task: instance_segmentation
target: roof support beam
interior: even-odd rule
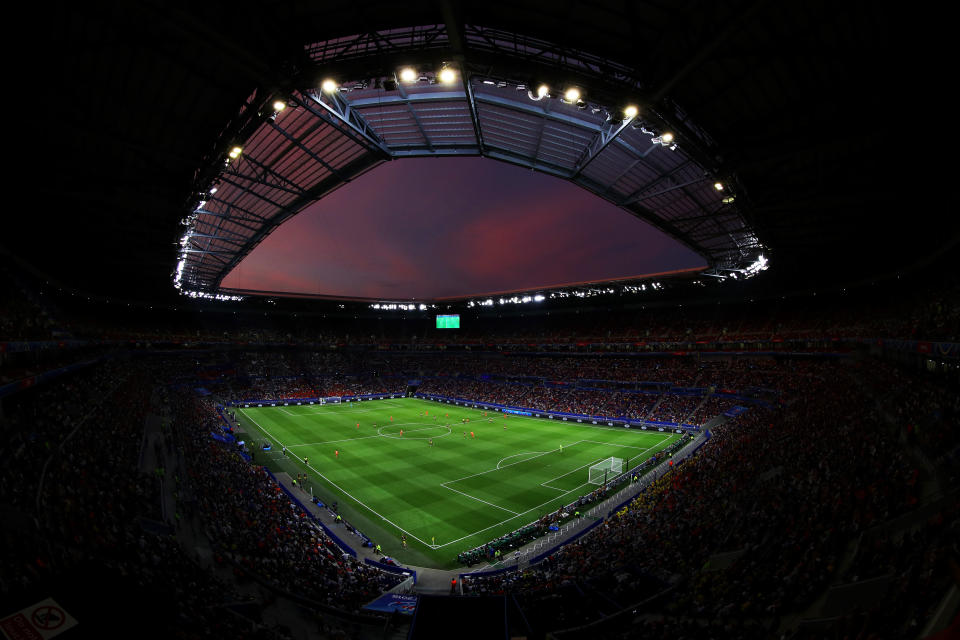
[[[594,132],[600,131],[601,126],[562,113],[552,112],[547,108],[536,103],[530,103],[474,91],[474,101],[479,104],[491,104],[538,116]],[[406,98],[395,96],[379,96],[355,100],[350,103],[355,107],[370,105],[377,105],[382,106],[395,104],[437,102],[444,102],[468,100],[464,91],[444,91],[410,95]]]
[[[275,189],[297,196],[301,196],[304,194],[304,190],[300,189],[294,190],[287,187],[276,184],[272,182],[268,182],[260,178],[253,177],[242,173],[235,169],[228,169],[223,175],[229,175],[236,178],[256,185],[260,185]],[[245,189],[245,187],[239,187]]]
[[[291,215],[295,214],[296,212],[288,209],[287,207],[264,195],[246,188],[241,185],[222,176],[221,180],[238,188],[243,190],[248,194],[257,198],[273,206],[282,211],[284,211]],[[266,221],[265,217],[260,219]]]
[[[291,193],[295,193],[300,195],[305,191],[302,187],[286,177],[278,173],[257,160],[250,155],[241,155],[239,159],[250,163],[259,168],[264,175],[270,175],[280,182],[287,184],[292,189]]]
[[[282,135],[289,141],[298,147],[312,159],[345,182],[349,182],[351,179],[345,176],[335,168],[321,158],[314,152],[303,144],[302,142],[287,131],[272,121],[268,121],[271,127]],[[310,129],[308,133],[312,133],[314,129]]]
[[[481,127],[477,111],[477,107],[471,81],[468,75],[466,75],[466,65],[461,65],[461,78],[466,92],[469,111],[475,135],[479,148],[481,154],[483,154],[485,146]]]
[[[688,160],[677,167],[668,173],[660,176],[635,190],[629,195],[619,202],[619,206],[625,206],[635,201],[635,199],[646,191],[668,181],[672,181],[674,175],[691,165],[692,161]]]
[[[456,5],[450,0],[442,0],[440,4],[448,39],[451,49],[452,58],[459,68],[461,81],[463,86],[474,132],[480,153],[483,154],[485,146],[473,91],[470,73],[466,61],[465,50],[466,52],[464,33],[465,29],[458,3]]]
[[[194,232],[190,234],[190,238],[202,238],[214,240],[217,240],[231,244],[235,246],[243,246],[244,243],[233,238],[221,235],[213,234],[207,234]],[[225,233],[226,231],[221,230],[220,233]]]
[[[230,256],[235,255],[233,251],[187,248],[184,248],[182,252],[190,254],[210,255],[222,260],[226,263],[227,262],[218,256],[228,255]]]
[[[625,118],[618,126],[614,123],[609,123],[599,130],[595,136],[593,141],[587,148],[575,167],[571,177],[575,177],[599,155],[626,127],[632,123],[636,116],[629,118]]]
[[[268,219],[234,203],[226,201],[216,197],[210,197],[210,199],[220,203],[229,209],[235,209],[260,222],[266,222]],[[238,187],[242,189],[244,187]]]
[[[238,219],[228,214],[220,213],[202,209],[195,212],[198,214],[208,216],[216,217],[254,232],[258,231],[258,228],[248,225],[245,220]]]
[[[406,104],[407,108],[427,146],[427,147],[432,153],[433,149],[433,144],[426,132],[419,117],[408,100]],[[404,99],[409,97],[402,83],[397,78],[397,90]]]
[[[339,90],[327,95],[329,100],[322,99],[322,92],[318,95],[308,94],[297,98],[297,103],[305,108],[316,116],[323,119],[339,128],[356,142],[362,146],[380,154],[385,158],[391,158],[390,149],[379,137],[374,130],[359,113],[343,97]],[[319,105],[319,109],[314,105]]]
[[[404,104],[410,103],[443,102],[463,100],[465,97],[464,91],[452,90],[447,91],[439,91],[427,93],[409,94],[404,97],[392,95],[380,95],[371,97],[355,99],[350,102],[351,106],[355,108],[366,106]]]
[[[674,191],[683,189],[688,186],[699,183],[709,179],[709,176],[702,176],[695,179],[669,187],[653,193],[631,197],[623,203],[624,205],[636,203]]]

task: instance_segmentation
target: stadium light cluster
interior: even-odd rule
[[[243,301],[244,296],[213,293],[183,288],[183,274],[195,230],[195,226],[200,213],[206,204],[206,200],[200,200],[194,211],[182,219],[181,223],[186,229],[177,244],[179,248],[177,261],[173,276],[173,283],[175,288],[182,295],[197,299],[203,299],[221,301]],[[211,194],[217,191],[217,187],[212,187],[208,190]]]
[[[476,306],[494,306],[494,300],[489,298],[487,299],[478,301],[472,300],[468,301],[466,305],[469,309]]]
[[[517,304],[538,303],[545,300],[546,296],[539,294],[515,296],[507,298],[502,297],[495,300],[491,298],[480,300],[469,300],[466,305],[469,308],[480,306],[492,306],[495,304],[503,305],[512,304]]]
[[[659,282],[652,282],[650,283],[644,283],[633,285],[623,285],[621,289],[622,293],[636,294],[643,293],[649,290],[654,291],[663,289],[663,284]]]
[[[195,299],[203,299],[221,301],[242,301],[244,296],[202,292],[203,291],[187,290],[181,290],[182,294]]]
[[[539,293],[535,294],[513,296],[509,298],[492,299],[492,298],[469,300],[465,304],[466,308],[484,307],[491,307],[497,304],[503,305],[512,304],[523,304],[548,300],[573,298],[580,299],[617,294],[640,295],[655,291],[663,291],[664,283],[660,281],[653,281],[627,285],[565,289],[559,289],[543,294]],[[703,285],[702,281],[694,284]]]
[[[760,254],[758,258],[744,269],[743,273],[746,278],[752,277],[761,271],[768,269],[768,261],[763,254]]]
[[[634,121],[640,113],[639,107],[634,104],[628,104],[622,108],[622,117],[615,116],[615,112],[602,105],[589,103],[585,101],[583,92],[579,87],[571,86],[562,91],[559,96],[561,102],[577,106],[581,110],[589,108],[594,115],[605,111],[606,121],[619,121],[624,119],[630,122]],[[674,140],[674,134],[667,132],[659,135],[655,132],[646,128],[646,124],[634,123],[634,128],[640,128],[645,133],[656,136],[652,141],[667,147],[671,150],[676,150],[677,146]],[[554,97],[548,84],[541,84],[537,86],[536,92],[527,88],[526,84],[520,83],[515,86],[519,90],[526,90],[529,99],[533,101],[540,101],[544,99]],[[495,82],[485,79],[484,84],[495,84],[499,87],[505,87],[508,83],[504,81]]]
[[[735,280],[752,278],[761,272],[769,269],[769,261],[763,254],[759,254],[757,258],[750,264],[743,268],[718,268],[702,272],[705,275],[710,276],[722,281],[728,278]]]
[[[433,304],[417,303],[374,303],[369,305],[371,309],[393,311],[391,310],[412,311],[418,310],[425,311],[428,309],[436,309],[437,305]]]
[[[677,150],[674,133],[668,131],[659,133],[647,123],[635,123],[633,127],[639,129],[642,133],[651,137],[651,144],[659,144],[671,150]]]
[[[628,126],[650,138],[651,147],[659,146],[674,150],[678,148],[676,135],[652,112],[649,118],[639,105],[626,99],[617,107],[590,101],[589,87],[551,78],[542,77],[531,82],[476,75],[469,78],[459,63],[446,61],[412,65],[399,60],[391,73],[348,82],[334,68],[316,78],[317,88],[310,95],[315,101],[327,103],[334,101],[340,106],[349,105],[347,93],[369,89],[404,92],[398,85],[420,83],[435,85],[461,82],[465,93],[469,94],[469,83],[480,83],[501,89],[510,88],[525,92],[531,101],[549,99],[590,112],[597,119],[604,120],[614,136]],[[200,184],[199,203],[182,239],[173,279],[178,291],[197,277],[189,267],[201,257],[194,255],[199,249],[186,250],[196,226],[197,212],[205,213],[206,199],[217,192],[218,177],[204,184]],[[645,283],[618,287],[614,289],[594,288],[555,290],[546,295],[516,296],[501,299],[471,300],[468,306],[489,306],[495,304],[521,304],[559,297],[583,298],[614,293],[639,294],[660,287]],[[297,106],[297,100],[286,94],[280,93],[267,97],[265,110],[257,115],[276,124],[279,114]],[[765,259],[744,267],[739,261],[734,269],[724,268],[711,269],[709,274],[720,279],[727,277],[750,277],[767,268]],[[724,205],[731,205],[735,200],[736,183],[731,176],[713,175],[713,187]],[[221,157],[228,166],[244,154],[244,140],[233,138],[226,141]],[[380,310],[415,310],[416,304],[380,302],[370,307]],[[705,175],[713,173],[708,169],[704,169]],[[360,99],[370,101],[369,97],[365,95]]]
[[[444,62],[437,71],[422,71],[410,66],[402,67],[395,72],[395,81],[405,84],[411,84],[417,82],[452,84],[456,81],[459,75],[455,66]],[[328,77],[321,81],[320,88],[323,93],[332,94],[338,92],[367,89],[370,84],[366,81],[357,82],[350,86],[338,82],[334,79]],[[376,87],[380,87],[384,79],[377,77],[374,81]],[[283,109],[274,109],[278,112]]]

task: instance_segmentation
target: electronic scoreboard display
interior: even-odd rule
[[[436,328],[441,329],[451,329],[460,328],[460,316],[456,313],[451,315],[436,315]]]

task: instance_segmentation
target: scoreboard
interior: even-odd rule
[[[460,316],[456,313],[451,315],[436,315],[436,328],[441,329],[453,329],[460,328]]]

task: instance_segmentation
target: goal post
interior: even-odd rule
[[[622,473],[624,466],[624,460],[616,457],[610,457],[589,467],[588,474],[588,482],[591,484],[601,485]]]

